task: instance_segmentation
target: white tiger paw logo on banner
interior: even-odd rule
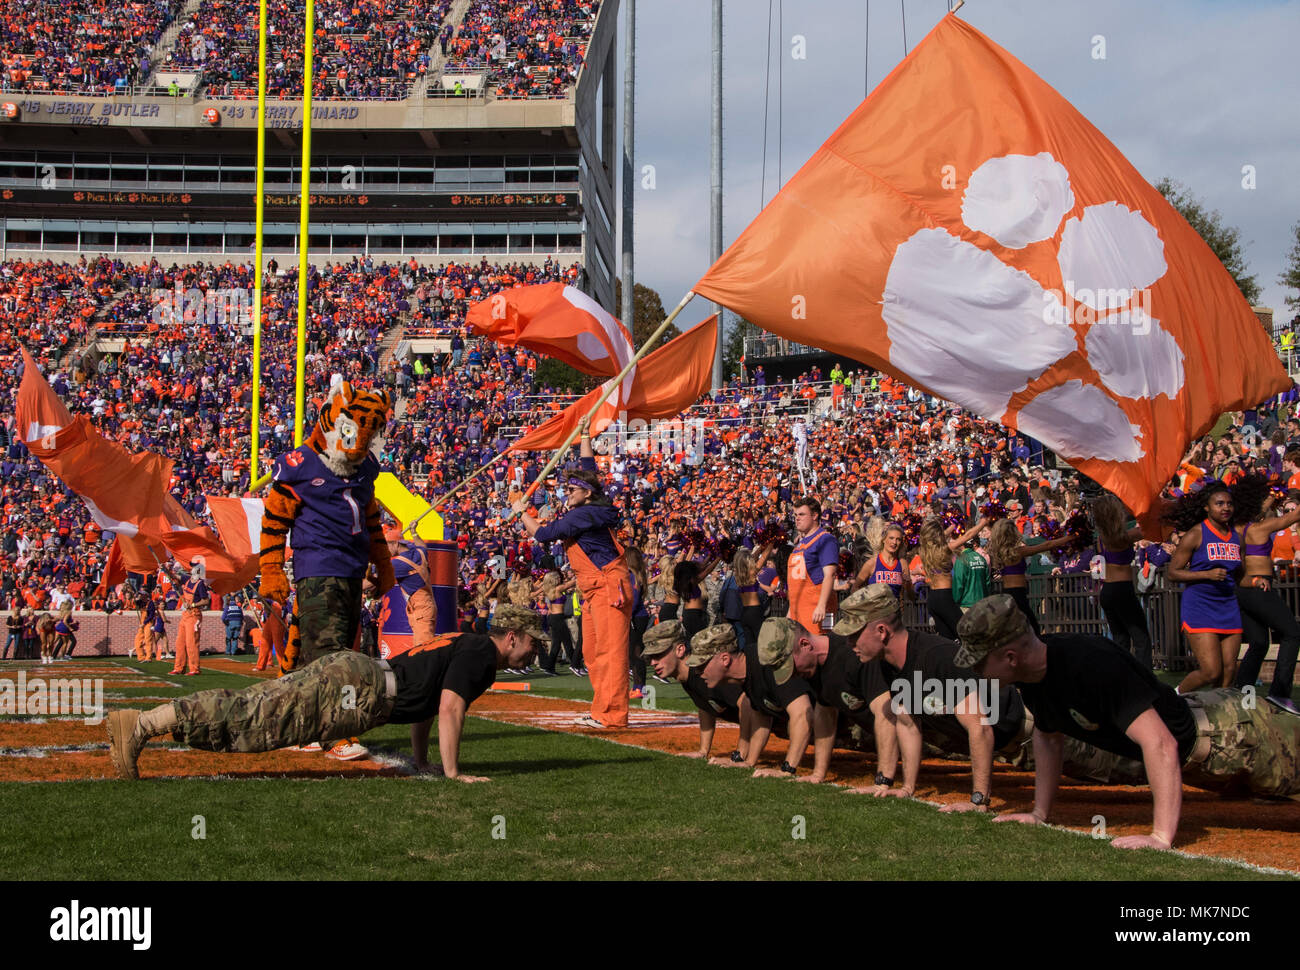
[[[956,237],[943,229],[920,229],[897,248],[888,272],[882,310],[891,345],[890,362],[937,393],[987,418],[1005,421],[1012,396],[1046,374],[1046,385],[1019,407],[1015,425],[1068,458],[1135,462],[1145,454],[1142,428],[1132,423],[1116,399],[1175,398],[1184,384],[1183,351],[1152,314],[1144,292],[1165,275],[1164,242],[1143,215],[1114,201],[1090,206],[1060,225],[1076,204],[1069,173],[1050,153],[991,157],[973,172],[963,198],[962,223],[1015,251],[1061,236],[1056,255],[1065,293],[1046,289],[1029,274],[1006,263],[994,252]],[[1063,364],[1077,353],[1098,378],[1066,377]]]

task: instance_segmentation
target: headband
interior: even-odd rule
[[[588,482],[577,478],[570,478],[566,481],[568,485],[577,487],[590,492],[596,491],[596,488]]]

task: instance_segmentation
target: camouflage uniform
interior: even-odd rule
[[[351,651],[356,640],[360,622],[362,579],[342,577],[308,577],[297,581],[298,626],[302,649],[297,664],[303,667],[335,651]]]
[[[388,721],[396,696],[396,681],[388,664],[348,650],[331,654],[289,674],[239,691],[207,690],[175,701],[177,724],[172,737],[197,749],[224,752],[261,752],[319,741],[324,745],[337,739],[358,736]]]
[[[1260,795],[1281,796],[1300,794],[1300,718],[1276,711],[1266,703],[1246,705],[1246,695],[1234,688],[1215,688],[1192,692],[1184,696],[1196,723],[1198,739],[1184,769],[1184,780],[1199,787],[1217,789],[1248,787],[1250,791]]]
[[[1183,767],[1184,780],[1194,786],[1214,789],[1247,788],[1257,795],[1282,796],[1300,794],[1300,718],[1276,711],[1270,705],[1249,703],[1245,694],[1233,688],[1213,688],[1180,695],[1190,710],[1196,729],[1196,739]],[[983,599],[964,616],[959,627],[963,645],[955,661],[961,666],[976,667],[991,652],[1030,632],[1023,614],[1010,597],[1003,594]]]

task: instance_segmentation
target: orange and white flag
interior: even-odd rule
[[[583,373],[608,378],[617,375],[635,354],[632,338],[626,327],[580,289],[560,283],[548,283],[506,289],[470,307],[465,321],[477,333],[505,346],[518,346],[563,361]],[[628,374],[629,386],[633,375]]]
[[[590,423],[591,435],[598,435],[614,421],[674,417],[691,406],[710,388],[713,362],[717,339],[717,314],[641,359],[637,370],[637,379],[629,387],[626,383],[606,400]],[[594,405],[608,385],[608,380],[605,385],[592,391],[512,444],[511,451],[531,451],[558,448]]]
[[[258,498],[244,498],[220,496],[206,496],[208,510],[220,536],[222,543],[229,552],[237,556],[257,556],[260,551],[261,539],[261,526],[265,510],[263,501]]]
[[[84,501],[96,523],[106,530],[129,536],[156,528],[154,524],[163,515],[163,503],[174,462],[150,452],[132,454],[101,436],[85,415],[72,416],[40,373],[26,349],[22,350],[25,367],[15,407],[17,426],[27,448]]]
[[[991,420],[1030,434],[1119,496],[1146,523],[1160,490],[1177,468],[1191,440],[1207,431],[1224,411],[1250,407],[1291,386],[1266,334],[1227,271],[1200,237],[1104,136],[1047,83],[986,37],[952,14],[947,15],[810,159],[693,289],[769,331],[877,367]]]

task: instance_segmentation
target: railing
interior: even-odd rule
[[[123,97],[158,96],[151,93],[157,85],[147,82],[114,87],[110,90],[99,87],[86,87],[70,86],[65,83],[44,82],[44,79],[30,77],[18,85],[9,80],[0,80],[0,93],[15,95],[106,98]],[[183,91],[178,97],[186,96]]]
[[[1288,346],[1283,346],[1280,341],[1274,342],[1274,348],[1288,373],[1294,376],[1300,368],[1300,356],[1297,352],[1299,349],[1294,341]]]
[[[1075,633],[1109,636],[1109,628],[1099,601],[1102,584],[1086,573],[1055,576],[1030,576],[1028,582],[1029,600],[1038,617],[1043,633]],[[1180,605],[1182,584],[1168,583],[1162,571],[1148,592],[1138,594],[1151,635],[1154,662],[1157,667],[1173,671],[1195,669],[1196,663],[1181,631]],[[904,623],[909,629],[930,631],[931,623],[924,589],[919,599],[903,600]],[[1284,578],[1275,581],[1273,585],[1294,615],[1300,608],[1300,579]],[[1000,583],[994,583],[994,592],[1000,591]]]
[[[773,335],[766,335],[746,338],[744,342],[744,350],[746,358],[765,358],[826,353],[824,351]]]

